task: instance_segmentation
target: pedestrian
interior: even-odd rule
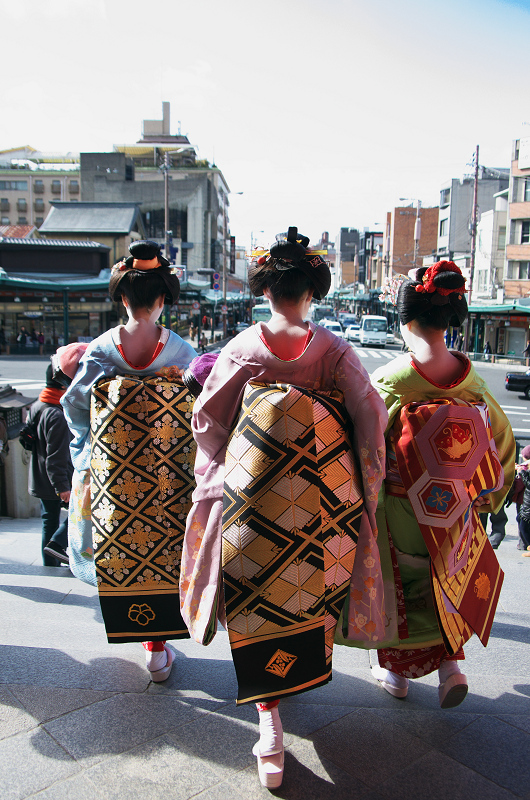
[[[27,341],[28,336],[26,331],[25,326],[21,326],[20,329],[19,333],[17,337],[17,342],[22,349],[25,349]]]
[[[480,518],[483,528],[487,532],[488,517],[491,522],[491,532],[487,535],[493,549],[497,549],[505,537],[505,530],[508,519],[505,508],[506,503],[501,506],[498,512],[484,513],[479,513]]]
[[[518,509],[518,525],[520,541],[518,547],[524,550],[523,556],[530,556],[530,525],[530,445],[526,445],[521,452],[521,462],[516,469],[518,478],[521,478],[524,486],[524,492],[521,504]]]
[[[67,518],[60,522],[61,507],[67,507],[70,497],[73,468],[69,450],[70,434],[60,401],[65,391],[63,386],[53,379],[53,371],[50,363],[46,371],[46,384],[37,401],[31,405],[28,414],[28,422],[38,417],[36,442],[30,457],[28,480],[28,490],[31,495],[39,498],[41,506],[42,532],[41,550],[44,566],[56,567],[70,562],[67,554],[68,534],[68,523]]]
[[[255,296],[268,298],[273,317],[240,333],[224,347],[195,404],[192,425],[197,445],[194,503],[187,519],[181,571],[181,606],[192,637],[206,645],[214,637],[218,620],[226,620],[238,682],[238,703],[255,702],[259,713],[260,740],[253,749],[262,785],[277,789],[283,778],[283,734],[278,708],[279,700],[330,681],[334,630],[344,601],[350,591],[355,547],[364,556],[356,561],[360,581],[369,580],[375,588],[380,574],[375,528],[377,491],[382,479],[384,407],[352,347],[322,326],[305,321],[312,299],[320,300],[330,289],[331,275],[326,261],[308,249],[309,240],[292,228],[249,268],[249,286]],[[345,432],[350,422],[353,426],[352,446]],[[379,634],[385,628],[381,617]]]
[[[492,349],[489,341],[486,341],[483,352],[485,361],[490,361],[490,358],[492,353]]]
[[[2,353],[6,348],[6,342],[5,329],[3,324],[1,325],[0,326],[0,353]]]
[[[465,279],[454,262],[441,261],[431,267],[412,270],[398,291],[397,306],[402,335],[412,352],[376,370],[371,379],[389,410],[386,481],[379,497],[378,531],[389,531],[389,555],[394,558],[396,573],[396,607],[388,622],[388,641],[377,643],[379,665],[372,666],[372,674],[392,696],[406,697],[410,680],[438,670],[440,707],[450,708],[461,704],[467,692],[467,681],[457,663],[464,658],[463,647],[474,631],[486,645],[503,575],[478,518],[477,507],[485,513],[498,512],[513,480],[515,445],[509,421],[466,355],[448,350],[443,337],[448,325],[461,325],[466,317]]]
[[[80,554],[86,564],[85,580],[95,583],[97,572],[102,612],[109,642],[141,641],[146,652],[146,666],[153,682],[167,680],[175,656],[165,640],[188,636],[173,598],[178,597],[179,542],[177,527],[186,507],[178,502],[184,481],[191,470],[192,452],[176,447],[177,429],[185,429],[188,406],[175,390],[176,379],[196,355],[192,347],[173,332],[156,324],[166,303],[173,305],[179,297],[179,282],[156,242],[138,241],[129,245],[131,256],[112,267],[109,289],[110,298],[124,305],[129,321],[102,334],[89,344],[62,402],[73,437],[71,449],[74,472],[74,491],[69,514],[74,535],[82,541],[93,538],[94,546]],[[182,381],[177,391],[186,394]],[[179,401],[184,406],[178,416]],[[91,434],[91,397],[93,405]]]

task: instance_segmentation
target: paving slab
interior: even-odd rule
[[[441,753],[432,751],[403,769],[384,783],[378,786],[378,790],[386,800],[466,800],[513,800],[517,796],[502,787],[497,783],[489,780]]]
[[[4,800],[20,800],[48,787],[57,781],[80,772],[81,768],[71,756],[45,731],[39,727],[31,731],[20,733],[0,741],[0,797]]]
[[[146,670],[144,650],[138,643],[116,645],[107,643],[96,590],[76,580],[66,569],[44,568],[40,563],[40,520],[0,519],[0,542],[0,796],[4,800],[34,798],[40,800],[236,800],[268,797],[271,793],[260,786],[251,749],[259,734],[254,706],[235,704],[236,683],[227,634],[221,629],[206,649],[189,639],[169,642],[177,655],[169,681],[155,685]],[[294,800],[448,800],[530,800],[528,761],[530,730],[530,609],[528,605],[530,564],[516,549],[517,537],[513,514],[509,516],[508,535],[496,553],[506,576],[500,604],[487,649],[475,637],[467,644],[464,668],[471,684],[465,704],[444,712],[438,706],[436,673],[412,682],[406,700],[393,699],[371,676],[369,652],[347,647],[334,648],[334,679],[324,687],[287,699],[281,704],[286,746],[286,769],[283,786],[273,795]]]

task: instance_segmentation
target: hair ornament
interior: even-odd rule
[[[431,294],[436,293],[442,296],[447,296],[453,293],[461,292],[465,285],[466,279],[463,277],[464,286],[452,288],[445,288],[437,287],[434,282],[435,277],[441,273],[446,272],[452,272],[462,276],[460,268],[453,261],[441,261],[427,268],[418,286],[415,287],[415,291],[421,293],[425,292]]]
[[[403,274],[398,274],[391,277],[386,277],[384,280],[383,290],[379,298],[383,302],[388,302],[393,305],[397,305],[397,298],[400,287],[406,278]]]

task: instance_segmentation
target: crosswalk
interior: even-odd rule
[[[14,378],[10,380],[7,376],[4,380],[4,375],[0,380],[1,385],[10,384],[12,388],[28,397],[36,397],[45,386],[45,381],[44,377],[40,380],[26,379]]]
[[[360,359],[368,358],[383,359],[391,360],[402,354],[401,351],[382,349],[368,349],[351,345]]]

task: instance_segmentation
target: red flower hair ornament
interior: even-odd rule
[[[452,272],[462,276],[460,268],[453,261],[441,261],[436,263],[427,269],[424,274],[419,285],[415,287],[415,291],[421,293],[425,292],[431,294],[435,292],[443,296],[447,296],[453,293],[464,293],[466,280],[464,277],[462,286],[454,288],[447,288],[437,287],[434,282],[435,277],[439,274],[445,272]],[[417,280],[414,274],[411,279]]]

